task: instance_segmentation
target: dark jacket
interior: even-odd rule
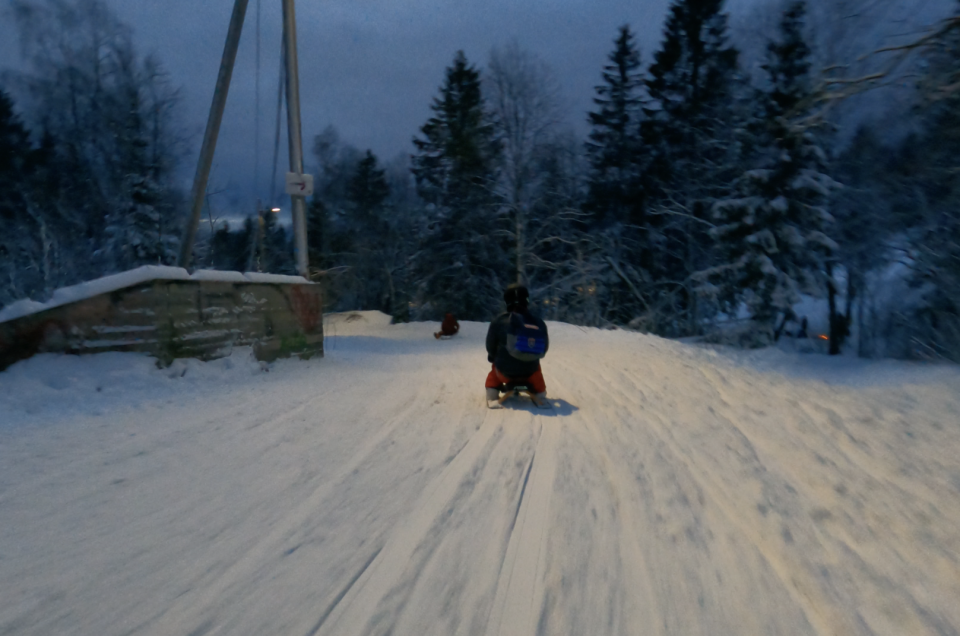
[[[527,378],[540,368],[540,360],[530,361],[522,361],[511,356],[507,350],[506,345],[511,312],[505,312],[491,322],[486,339],[486,347],[488,354],[488,361],[494,364],[501,373],[510,378]],[[525,322],[537,325],[543,332],[547,351],[549,348],[549,338],[546,325],[541,319],[531,314],[529,310],[522,313]]]
[[[451,313],[447,313],[441,325],[441,329],[440,333],[443,335],[450,336],[457,334],[459,330],[459,323]]]

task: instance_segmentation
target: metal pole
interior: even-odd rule
[[[249,0],[235,0],[218,77],[201,150],[192,190],[192,207],[189,223],[185,230],[178,263],[180,267],[186,268],[190,265],[193,247],[201,215],[203,202],[228,92],[247,7]]]
[[[296,24],[294,0],[282,0],[283,12],[284,37],[286,53],[286,96],[288,123],[288,140],[290,171],[299,174],[303,174],[303,163],[297,50],[296,37]],[[306,209],[304,197],[292,195],[292,210],[294,235],[294,249],[298,273],[307,278],[309,274],[308,249],[306,226]]]

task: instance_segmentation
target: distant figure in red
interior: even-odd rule
[[[456,335],[459,330],[459,324],[452,313],[447,313],[441,325],[441,329],[439,332],[435,332],[435,338],[439,339],[443,336],[450,337]]]

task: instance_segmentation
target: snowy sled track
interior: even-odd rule
[[[498,577],[496,592],[486,632],[487,636],[506,636],[535,634],[544,603],[543,572],[547,549],[548,517],[556,467],[556,453],[558,426],[556,422],[545,422],[537,415],[537,446],[529,464],[522,484],[516,513],[510,528],[510,537]]]
[[[162,373],[137,356],[34,359],[0,375],[0,634],[392,636],[712,635],[958,634],[960,624],[960,374],[950,369],[929,373],[902,365],[859,388],[762,373],[713,353],[636,334],[551,325],[552,347],[543,367],[554,407],[542,411],[520,401],[489,411],[483,402],[485,324],[466,323],[452,340],[434,340],[435,325],[385,325],[366,313],[330,326],[325,360],[280,362],[265,374],[236,355],[228,361],[184,364]]]

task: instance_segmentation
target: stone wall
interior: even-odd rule
[[[58,352],[78,354],[112,351],[139,351],[153,355],[161,366],[169,365],[174,359],[186,357],[211,359],[228,355],[234,346],[252,346],[258,359],[268,361],[293,355],[305,358],[323,354],[322,301],[319,285],[253,282],[233,282],[198,280],[152,280],[48,309],[0,323],[0,371],[18,361],[42,352]]]

